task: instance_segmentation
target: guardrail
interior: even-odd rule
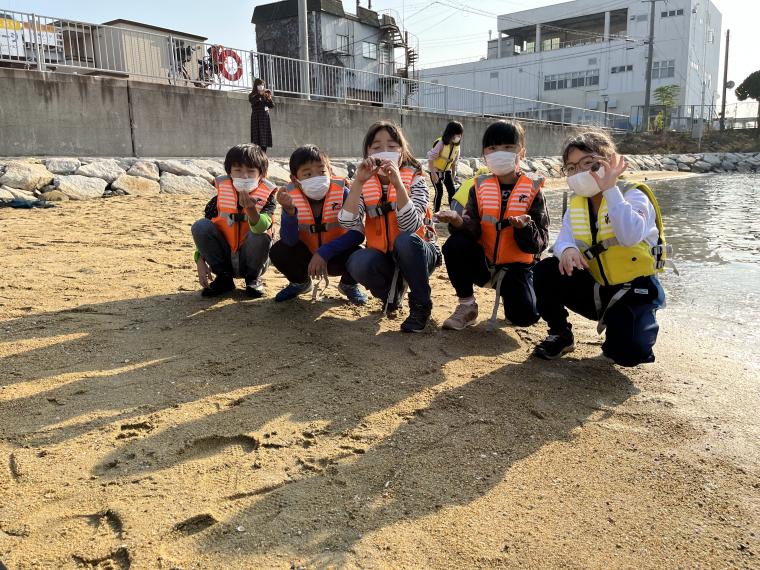
[[[630,126],[628,116],[494,93],[417,80],[405,69],[392,74],[330,65],[202,42],[191,36],[170,33],[162,34],[138,29],[130,24],[108,26],[19,12],[7,11],[0,14],[0,64],[30,69],[136,78],[147,81],[215,89],[250,91],[255,78],[260,77],[278,94],[327,101],[413,109],[449,115],[472,115],[515,118],[524,121],[583,126],[590,125],[625,131]]]

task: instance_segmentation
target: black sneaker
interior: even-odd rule
[[[405,319],[400,328],[402,332],[418,333],[424,331],[431,314],[431,308],[424,305],[410,305],[410,315]]]
[[[574,351],[575,349],[574,337],[571,331],[567,330],[559,334],[554,334],[550,333],[544,340],[535,347],[533,354],[537,357],[548,360],[556,359],[567,353]]]
[[[250,283],[246,284],[245,292],[247,297],[255,299],[260,298],[264,296],[265,292],[264,286],[261,280],[257,280]]]
[[[209,287],[202,289],[201,294],[204,297],[214,297],[219,296],[234,290],[235,286],[234,281],[231,275],[218,275],[210,285]]]

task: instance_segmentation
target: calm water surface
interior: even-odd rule
[[[760,174],[709,175],[708,176],[651,182],[663,212],[667,239],[675,249],[673,258],[680,272],[680,277],[669,269],[660,277],[667,293],[667,318],[674,319],[699,335],[711,338],[723,345],[721,353],[730,353],[736,350],[750,357],[756,366],[760,363]],[[547,191],[554,238],[560,227],[562,191]]]

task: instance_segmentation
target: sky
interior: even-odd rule
[[[220,2],[136,0],[125,2],[81,0],[0,0],[0,8],[62,18],[98,23],[119,18],[134,20],[208,37],[210,41],[241,49],[255,49],[254,26],[250,22],[254,7],[271,0],[224,0]],[[395,10],[408,31],[420,40],[420,65],[424,67],[475,59],[485,56],[489,30],[496,30],[496,15],[556,4],[555,0],[432,0],[373,0],[373,9],[380,11],[387,9]],[[725,29],[731,29],[731,44],[729,68],[729,79],[739,84],[746,76],[760,68],[760,58],[757,54],[757,24],[760,20],[760,0],[712,0],[723,14],[721,49],[725,47]],[[345,11],[355,13],[355,0],[343,0]],[[721,77],[724,57],[721,50]],[[728,102],[736,100],[730,92]],[[363,6],[367,7],[367,0],[360,0]],[[465,10],[478,11],[479,15]]]

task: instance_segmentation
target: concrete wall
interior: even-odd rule
[[[222,156],[230,146],[250,140],[250,107],[245,94],[113,79],[6,69],[0,69],[0,156],[142,156],[163,157]],[[275,96],[275,107],[271,112],[274,146],[269,155],[286,158],[297,145],[316,143],[333,157],[359,156],[366,128],[376,120],[387,119],[401,124],[416,155],[421,158],[450,119],[442,115],[400,109],[310,101],[280,97]],[[557,155],[568,128],[527,124],[526,129],[528,153],[534,156]],[[465,134],[462,152],[464,156],[480,156],[482,133],[491,120],[477,117],[456,117],[464,124]]]

